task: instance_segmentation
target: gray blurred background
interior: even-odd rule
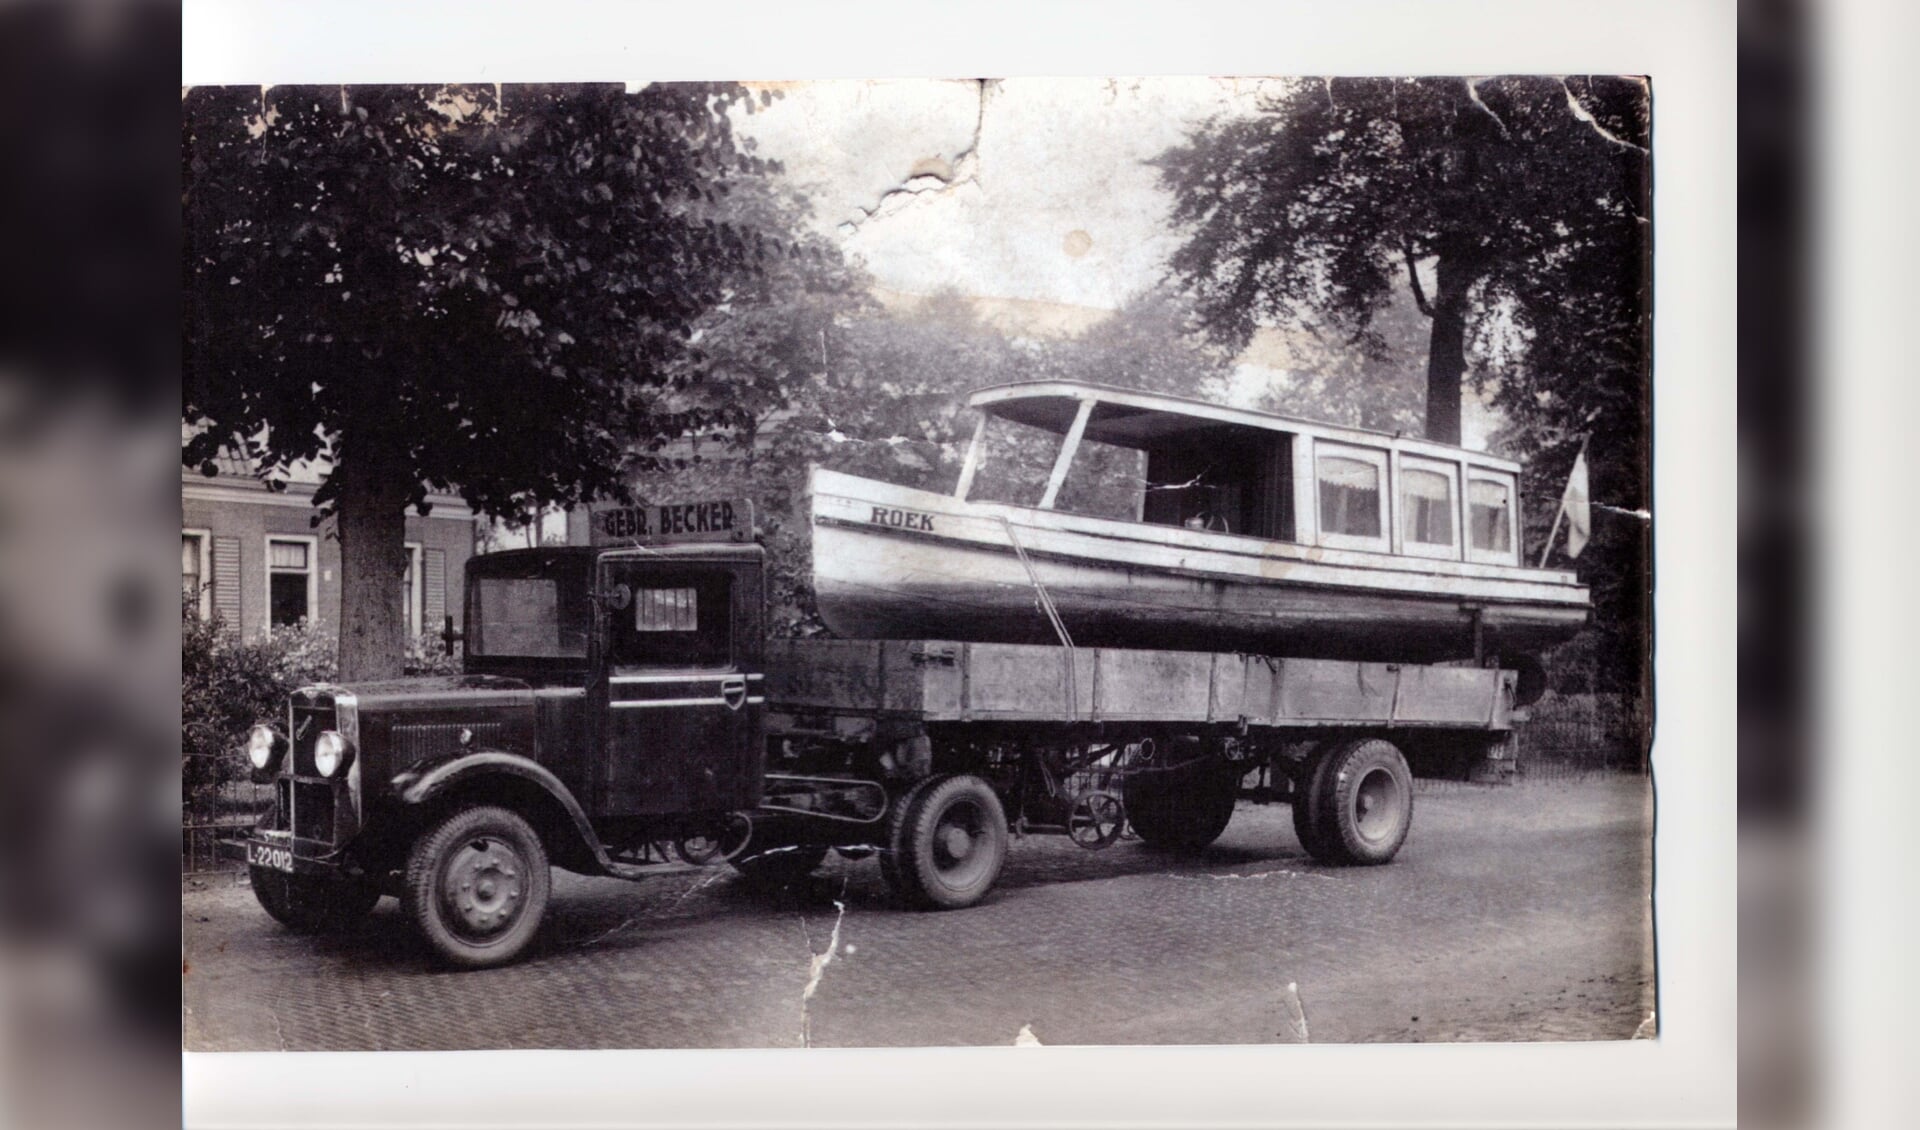
[[[0,11],[0,619],[0,1113],[0,1125],[157,1125],[178,1121],[178,660],[172,604],[176,477],[179,25],[171,5],[2,3]],[[1742,1119],[1754,1125],[1913,1125],[1920,1108],[1911,1062],[1913,849],[1902,814],[1913,793],[1911,698],[1914,558],[1909,431],[1915,418],[1911,359],[1892,346],[1914,313],[1913,131],[1903,73],[1919,38],[1911,5],[1884,0],[1749,0],[1740,6],[1740,695]]]

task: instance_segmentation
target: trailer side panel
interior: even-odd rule
[[[768,643],[768,703],[776,711],[890,718],[919,722],[1121,722],[1167,724],[1243,724],[1249,727],[1411,727],[1501,731],[1511,730],[1516,673],[1504,670],[1139,649],[1082,648],[1071,651],[1055,646],[927,641],[782,640]]]

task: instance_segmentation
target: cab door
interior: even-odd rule
[[[602,558],[598,588],[606,623],[600,670],[605,686],[606,717],[602,800],[604,814],[615,817],[724,812],[757,804],[763,760],[764,690],[760,674],[747,669],[753,653],[745,633],[758,631],[758,573],[733,563],[622,556]]]

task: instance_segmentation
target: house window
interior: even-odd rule
[[[422,546],[415,543],[406,543],[406,562],[402,580],[402,604],[404,629],[407,633],[407,650],[412,653],[422,631],[422,570],[421,566]]]
[[[1316,454],[1319,531],[1321,544],[1364,549],[1385,549],[1384,495],[1382,484],[1385,478],[1385,452],[1321,446]]]
[[[209,537],[206,531],[182,531],[182,585],[183,609],[193,609],[202,620],[211,616],[212,581],[209,565]]]
[[[1512,492],[1510,482],[1476,476],[1470,481],[1468,491],[1469,513],[1469,544],[1476,558],[1506,561],[1513,557],[1513,515]]]
[[[315,568],[316,544],[313,539],[270,537],[267,542],[269,628],[295,625],[315,618]]]

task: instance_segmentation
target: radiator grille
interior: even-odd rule
[[[292,796],[292,833],[297,838],[332,844],[336,837],[335,808],[335,787],[329,783],[302,781],[290,781]]]

